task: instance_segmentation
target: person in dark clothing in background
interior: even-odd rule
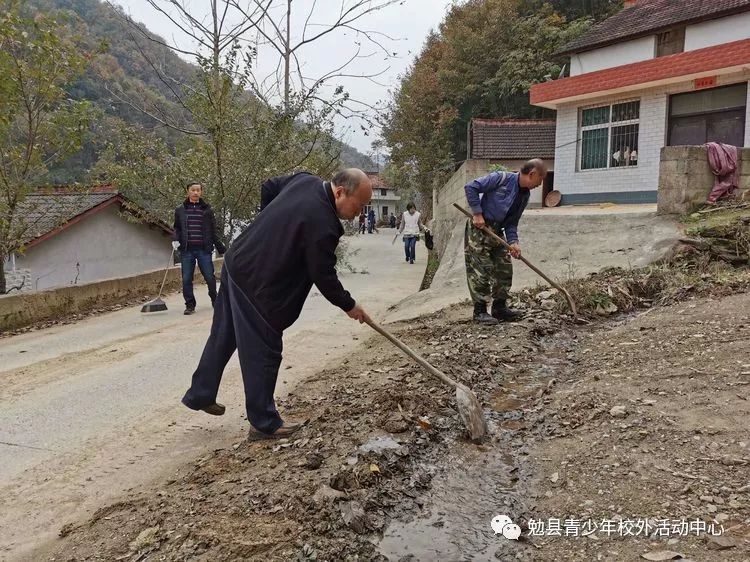
[[[359,216],[359,231],[361,234],[365,234],[367,218],[365,214],[364,210],[362,210]]]
[[[372,234],[374,230],[378,231],[377,230],[375,226],[375,213],[373,209],[371,208],[368,213],[368,233]]]
[[[225,258],[211,332],[189,389],[181,400],[188,408],[222,416],[226,408],[216,401],[223,370],[236,349],[239,357],[245,392],[247,418],[251,425],[249,439],[278,438],[287,437],[303,424],[282,419],[275,406],[274,392],[282,354],[282,332],[297,320],[313,283],[327,300],[361,323],[369,321],[367,314],[342,286],[336,274],[336,248],[344,231],[340,221],[354,219],[372,196],[371,180],[359,169],[349,169],[337,173],[330,183],[305,172],[267,180],[261,187],[261,211],[251,225],[236,239]]]
[[[217,293],[212,253],[215,246],[220,255],[225,253],[226,249],[217,232],[215,216],[211,206],[202,199],[202,185],[197,182],[189,182],[187,186],[187,199],[175,209],[173,245],[174,250],[179,250],[181,259],[182,287],[185,304],[185,315],[194,314],[196,303],[193,287],[193,279],[196,261],[207,285],[209,296],[213,305],[216,299]]]

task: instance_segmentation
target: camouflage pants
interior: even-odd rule
[[[506,249],[497,243],[479,229],[473,227],[470,219],[466,225],[465,240],[465,259],[469,291],[472,299],[475,303],[486,302],[490,299],[506,299],[512,284],[512,277],[513,273],[511,259]]]

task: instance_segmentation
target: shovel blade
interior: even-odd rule
[[[480,441],[486,434],[487,429],[483,411],[481,404],[475,394],[466,386],[459,384],[456,387],[456,398],[459,414],[463,423],[467,430],[472,441]]]

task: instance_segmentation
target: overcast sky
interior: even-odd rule
[[[404,0],[398,4],[369,15],[358,22],[360,28],[384,33],[396,40],[382,39],[389,49],[398,55],[386,60],[384,54],[366,42],[362,44],[362,54],[373,54],[368,58],[357,62],[348,68],[348,74],[364,74],[385,71],[377,80],[378,84],[359,78],[339,78],[336,83],[343,85],[352,97],[374,105],[388,97],[388,90],[398,85],[398,76],[405,71],[419,52],[429,32],[437,28],[452,0]],[[307,45],[300,55],[304,75],[318,77],[342,65],[356,52],[356,34],[343,30],[327,36],[323,41]],[[146,0],[113,0],[137,21],[144,23],[150,30],[187,50],[191,50],[191,41],[166,17],[155,11]],[[323,24],[336,21],[343,3],[349,7],[354,0],[296,0],[292,5],[294,18],[291,26],[294,34],[299,36],[311,7],[316,6],[309,23]],[[365,154],[371,151],[370,145],[376,134],[365,135],[360,129],[360,123],[342,121],[337,122],[338,136]],[[265,75],[274,72],[278,58],[268,46],[259,51],[257,64],[261,74]],[[209,14],[209,0],[182,0],[193,12]],[[307,36],[316,29],[311,26]]]

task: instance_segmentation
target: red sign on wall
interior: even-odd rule
[[[709,77],[700,78],[694,80],[694,89],[702,89],[715,87],[717,83],[717,76],[711,76]]]

